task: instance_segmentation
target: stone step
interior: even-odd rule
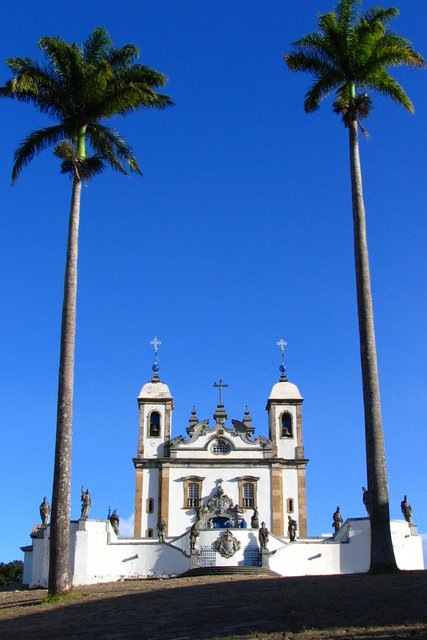
[[[280,575],[268,568],[249,566],[218,566],[214,567],[200,567],[191,569],[184,573],[179,575],[178,577],[190,577],[216,575],[246,575],[244,576],[252,575],[257,577],[262,576],[277,577],[281,577]]]

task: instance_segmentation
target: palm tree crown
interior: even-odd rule
[[[361,16],[357,7],[359,0],[341,0],[334,11],[318,16],[319,31],[308,35],[293,43],[294,51],[284,56],[285,61],[291,71],[303,71],[313,74],[315,81],[305,96],[304,106],[305,112],[312,112],[318,109],[322,100],[335,91],[338,102],[336,106],[348,107],[355,100],[357,92],[373,90],[389,97],[413,113],[414,106],[399,83],[388,73],[387,68],[403,65],[418,67],[425,67],[426,63],[422,56],[413,50],[409,41],[395,34],[387,28],[388,23],[400,14],[396,8],[385,9],[378,7],[371,9]]]
[[[14,76],[3,89],[3,95],[9,92],[17,100],[34,104],[40,111],[57,120],[58,124],[32,132],[19,146],[16,150],[12,176],[13,183],[23,168],[42,150],[65,140],[70,144],[58,148],[57,155],[66,161],[63,170],[68,170],[70,161],[76,166],[79,159],[82,173],[84,173],[82,162],[87,159],[86,140],[90,143],[94,153],[93,160],[86,169],[90,177],[95,167],[100,171],[106,162],[114,169],[124,174],[130,171],[140,173],[138,162],[132,151],[118,132],[100,123],[116,115],[125,116],[142,107],[162,109],[173,104],[169,97],[155,92],[156,88],[164,86],[167,80],[166,76],[145,66],[135,63],[139,55],[138,49],[133,45],[126,45],[121,48],[114,48],[106,30],[97,28],[81,48],[76,44],[69,45],[58,37],[42,37],[39,42],[39,47],[47,59],[46,65],[29,58],[11,58],[6,61]]]

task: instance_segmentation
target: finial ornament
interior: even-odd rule
[[[281,352],[281,364],[279,368],[279,369],[281,373],[281,380],[286,381],[287,379],[286,375],[285,356],[285,347],[286,347],[288,343],[281,338],[276,344],[279,348]]]
[[[158,348],[162,343],[156,336],[150,341],[150,345],[154,346],[153,347],[154,355],[154,363],[152,369],[155,375],[156,374],[157,374],[159,370],[158,359]]]

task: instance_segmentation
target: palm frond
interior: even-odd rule
[[[100,60],[108,57],[108,52],[112,45],[112,42],[108,33],[105,29],[99,27],[94,29],[92,33],[83,45],[83,60],[85,65],[95,65],[100,62]]]
[[[139,49],[134,45],[128,44],[118,49],[113,49],[109,52],[108,57],[108,61],[111,66],[115,71],[119,71],[132,68],[134,65],[134,61],[139,58]]]
[[[342,79],[341,75],[335,75],[331,74],[329,75],[325,75],[319,78],[309,89],[304,99],[304,109],[306,113],[310,113],[316,111],[319,107],[322,100],[327,97],[333,92],[338,90],[341,85]]]
[[[104,160],[108,162],[113,169],[118,171],[125,175],[128,175],[127,167],[132,172],[142,175],[137,159],[133,151],[118,132],[100,124],[88,126],[87,131],[87,136],[93,149]]]
[[[67,137],[68,132],[65,129],[63,125],[57,125],[32,132],[21,142],[14,154],[14,163],[12,173],[12,184],[15,182],[21,171],[31,160],[43,150],[57,143],[62,138]]]

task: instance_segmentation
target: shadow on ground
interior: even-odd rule
[[[417,638],[427,637],[427,572],[417,571],[388,576],[350,575],[291,578],[183,578],[171,580],[118,583],[78,589],[79,600],[60,605],[42,604],[45,592],[22,592],[8,595],[10,599],[0,600],[0,636],[6,638],[58,639],[69,638],[132,638],[138,640],[193,640],[231,636],[237,639],[257,634],[286,639],[294,635],[321,638],[379,638],[383,640],[408,637]]]

